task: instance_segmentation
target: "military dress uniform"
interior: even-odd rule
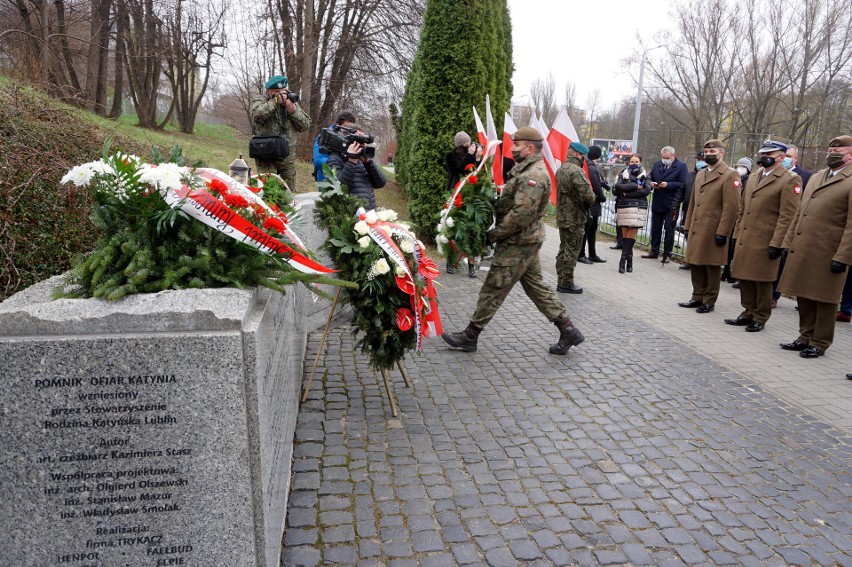
[[[696,176],[684,226],[688,234],[688,244],[686,252],[686,262],[691,265],[692,294],[691,301],[679,304],[683,307],[694,307],[701,313],[712,311],[719,294],[720,284],[721,266],[727,263],[727,235],[731,234],[738,214],[741,182],[738,172],[720,160],[712,168],[708,167],[699,171]],[[705,144],[705,148],[722,147],[721,141],[711,140]]]
[[[541,221],[550,201],[550,179],[540,153],[535,152],[516,164],[509,174],[503,190],[495,206],[496,226],[487,233],[488,241],[497,244],[485,282],[480,291],[476,307],[468,326],[463,332],[445,333],[441,336],[450,346],[475,353],[479,334],[493,317],[516,283],[520,282],[526,294],[545,317],[556,325],[560,332],[559,341],[550,347],[549,353],[566,355],[570,347],[583,343],[584,337],[574,326],[558,296],[543,281],[539,253],[545,238],[545,230]],[[514,141],[542,141],[541,134],[531,127],[522,127],[513,136]]]
[[[582,168],[582,160],[574,155],[567,158],[555,174],[557,189],[556,218],[560,236],[560,245],[556,260],[556,269],[558,281],[557,292],[581,293],[582,289],[574,286],[574,272],[582,245],[589,208],[594,204],[596,198],[588,178]]]
[[[778,165],[768,173],[762,171],[756,172],[750,176],[746,184],[734,234],[736,243],[733,258],[732,275],[740,284],[742,312],[736,319],[725,321],[730,324],[746,325],[746,331],[755,332],[761,330],[772,314],[772,288],[779,271],[780,257],[785,237],[796,215],[802,191],[802,182],[798,175]]]
[[[283,159],[271,161],[255,160],[257,173],[277,173],[285,180],[291,191],[295,191],[295,161],[296,139],[297,133],[306,131],[310,128],[311,122],[310,117],[295,103],[296,111],[290,115],[283,106],[277,103],[276,98],[264,94],[252,97],[250,104],[250,113],[252,122],[253,134],[259,136],[276,135],[280,134],[286,137],[289,147],[289,155]]]
[[[848,266],[852,264],[852,164],[833,173],[830,169],[819,170],[812,175],[802,197],[800,207],[783,245],[789,251],[778,289],[781,293],[796,296],[799,308],[799,337],[791,343],[780,345],[786,350],[798,350],[803,357],[810,358],[821,356],[833,342],[837,306],[847,275]],[[852,146],[852,135],[833,139],[829,146]],[[832,262],[839,262],[844,268],[836,274],[832,269]]]

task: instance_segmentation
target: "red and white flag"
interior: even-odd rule
[[[579,142],[579,137],[573,124],[564,107],[557,116],[547,138],[549,144],[554,158],[560,162],[564,162],[567,156],[567,150],[572,142]]]
[[[484,148],[487,144],[488,140],[485,129],[479,116],[475,106],[473,108],[473,112],[477,129],[478,138],[480,145]]]
[[[496,128],[490,106],[490,96],[486,94],[486,136],[487,140],[497,140],[498,138]]]
[[[503,168],[503,158],[512,159],[512,150],[513,142],[512,137],[517,130],[517,128],[510,114],[507,111],[504,116],[504,123],[502,145],[502,152],[495,155],[492,167],[493,177],[494,181],[497,187],[500,193],[505,183]]]
[[[541,134],[543,139],[542,146],[542,156],[551,181],[551,203],[556,206],[556,185],[555,174],[561,163],[555,159],[548,141],[549,133],[546,124],[535,116],[537,112],[533,111],[530,121],[530,126],[534,128]]]

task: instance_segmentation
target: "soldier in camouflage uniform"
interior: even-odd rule
[[[265,83],[266,93],[252,97],[250,104],[250,111],[253,135],[264,136],[281,134],[287,138],[290,153],[283,159],[271,161],[255,160],[257,173],[276,173],[284,179],[291,191],[295,191],[295,149],[297,132],[307,131],[311,124],[310,118],[298,105],[287,98],[288,78],[277,74]]]
[[[556,260],[557,281],[557,292],[579,294],[584,290],[574,284],[574,271],[583,240],[589,207],[594,204],[596,199],[589,180],[582,168],[584,156],[588,154],[589,149],[583,143],[573,142],[569,146],[567,159],[556,172],[557,196],[557,223],[560,235],[560,245]]]
[[[582,343],[585,337],[575,328],[558,297],[543,281],[539,256],[545,233],[541,220],[548,206],[550,195],[550,179],[541,159],[542,136],[532,127],[523,127],[514,134],[512,153],[516,163],[495,206],[497,218],[496,226],[487,233],[489,242],[496,243],[496,250],[486,279],[481,289],[475,311],[467,328],[460,332],[443,334],[442,338],[452,347],[475,353],[479,334],[495,314],[515,284],[520,281],[525,292],[537,307],[560,331],[559,341],[550,347],[549,353],[565,355],[571,347]]]

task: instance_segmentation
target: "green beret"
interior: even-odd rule
[[[577,141],[573,141],[569,146],[573,150],[581,154],[586,155],[589,153],[589,148],[585,145]]]
[[[845,147],[852,146],[852,136],[848,135],[843,135],[833,138],[829,143],[828,147]]]
[[[276,75],[269,78],[264,87],[268,90],[277,89],[282,89],[287,88],[288,84],[288,77],[281,75]]]
[[[513,141],[533,141],[540,142],[544,140],[542,136],[534,127],[527,126],[518,129],[513,136]]]

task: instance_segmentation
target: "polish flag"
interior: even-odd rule
[[[489,141],[498,139],[496,128],[492,114],[490,106],[490,96],[486,94],[486,136]]]
[[[567,156],[567,151],[571,143],[576,141],[579,142],[579,137],[573,124],[564,107],[557,116],[547,138],[549,144],[554,157],[560,162],[564,162]]]
[[[549,134],[546,124],[537,118],[535,110],[533,112],[530,121],[530,126],[536,129],[543,136],[542,149],[543,159],[551,181],[551,203],[556,206],[556,186],[555,173],[560,166],[560,162],[556,160],[553,154],[548,140]]]
[[[493,179],[498,188],[498,191],[502,191],[502,188],[505,183],[503,168],[503,158],[512,159],[512,149],[513,143],[512,136],[518,130],[513,120],[507,111],[504,116],[504,126],[502,144],[502,152],[498,155],[494,155],[494,160],[492,165]]]
[[[486,147],[488,140],[485,129],[475,107],[473,107],[473,112],[477,129],[478,138],[480,145],[484,148]]]

